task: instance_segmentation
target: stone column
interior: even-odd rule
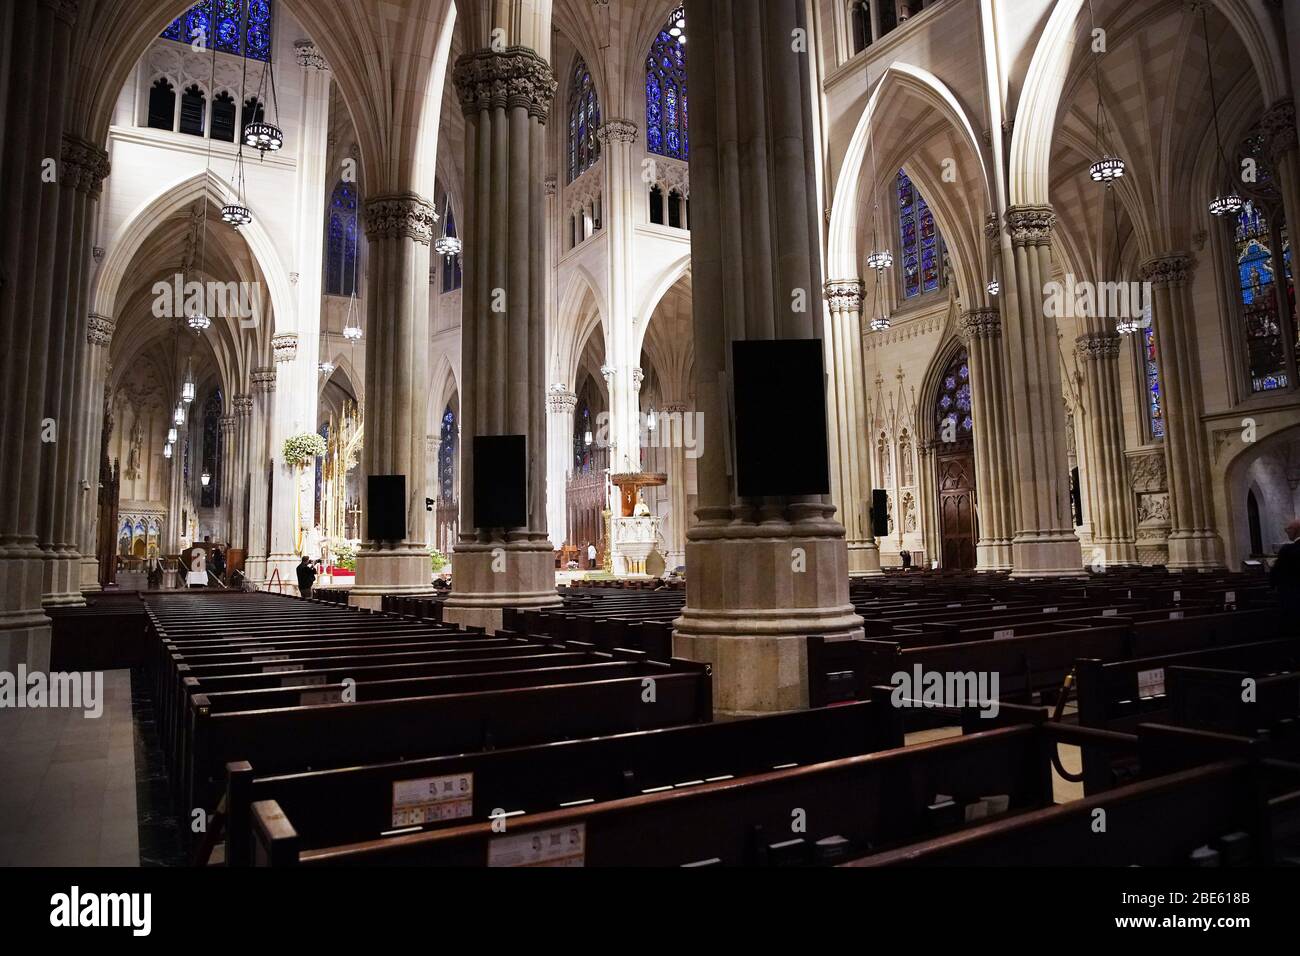
[[[1006,210],[1007,234],[1003,240],[1003,262],[1011,264],[1004,277],[1006,300],[1003,335],[1012,458],[1014,462],[1016,518],[1012,551],[1015,576],[1072,576],[1084,574],[1078,540],[1073,531],[1069,499],[1069,479],[1057,329],[1055,321],[1044,315],[1044,288],[1051,275],[1051,233],[1056,219],[1050,206],[1013,206]]]
[[[1091,524],[1093,552],[1099,550],[1106,566],[1138,565],[1135,517],[1125,451],[1123,412],[1120,384],[1119,361],[1122,339],[1116,332],[1094,330],[1077,337],[1075,346],[1083,371],[1081,399],[1085,421],[1085,459],[1083,469],[1087,476],[1088,516]]]
[[[1157,359],[1166,412],[1165,450],[1170,499],[1169,569],[1191,569],[1221,567],[1223,562],[1222,543],[1214,527],[1212,499],[1209,485],[1210,467],[1201,415],[1203,411],[1193,310],[1190,301],[1192,260],[1186,253],[1176,252],[1146,260],[1141,267],[1141,278],[1153,284],[1152,320],[1158,348]]]
[[[367,401],[362,458],[362,495],[366,494],[368,476],[405,476],[406,537],[401,541],[375,541],[370,534],[372,514],[365,513],[365,542],[358,557],[356,584],[349,597],[352,605],[379,609],[384,594],[424,592],[430,588],[431,578],[425,531],[427,408],[429,299],[428,282],[431,244],[437,217],[430,201],[411,192],[368,198],[363,209],[369,248],[369,265],[366,370]],[[466,312],[467,325],[474,317]]]
[[[632,150],[638,136],[638,125],[626,119],[614,119],[605,123],[598,131],[605,167],[602,227],[606,235],[607,249],[609,315],[607,323],[606,365],[613,373],[609,380],[609,408],[610,468],[613,473],[635,473],[641,471],[641,416],[639,393],[641,377],[637,322],[633,320],[631,298],[633,286],[634,229],[639,191],[632,188]],[[640,317],[642,322],[649,321],[649,316]]]
[[[728,473],[725,435],[732,425],[727,389],[732,341],[824,338],[813,100],[807,55],[791,53],[791,35],[807,29],[805,3],[796,0],[686,0],[692,55],[692,253],[696,404],[706,427],[698,469],[698,522],[687,535],[687,604],[676,623],[675,653],[714,665],[714,709],[725,714],[749,714],[807,707],[806,638],[813,634],[851,640],[863,636],[862,623],[849,601],[847,543],[829,496],[741,500]]]
[[[573,430],[577,396],[563,385],[557,384],[551,387],[548,395],[547,514],[548,529],[553,548],[558,550],[567,542],[567,480],[571,470],[574,453],[574,441]]]
[[[271,547],[267,568],[268,577],[278,568],[281,579],[293,580],[294,569],[302,557],[298,552],[298,483],[300,479],[296,469],[287,467],[283,460],[283,444],[287,438],[314,430],[318,370],[316,339],[308,339],[305,347],[300,348],[300,339],[296,333],[280,333],[272,338],[276,377],[274,391],[269,454],[273,462],[271,511],[267,518],[271,529]]]
[[[41,544],[46,556],[42,599],[45,606],[85,604],[81,594],[80,512],[86,496],[82,489],[82,462],[89,416],[85,384],[89,345],[82,331],[88,301],[92,260],[90,252],[94,210],[109,165],[106,151],[66,133],[62,138],[59,173],[60,187],[58,229],[51,307],[51,331],[45,401],[45,411],[58,425],[58,439],[53,448],[52,473],[42,484],[39,508],[42,517]]]
[[[539,607],[557,604],[552,548],[547,530],[547,456],[541,453],[546,441],[545,310],[546,296],[544,188],[546,123],[557,83],[548,64],[532,47],[512,46],[502,50],[480,49],[461,56],[454,70],[454,80],[466,121],[466,258],[462,342],[462,425],[463,439],[460,534],[454,560],[454,592],[443,607],[445,620],[499,630],[503,607]],[[474,440],[476,436],[524,435],[529,448],[527,526],[509,529],[476,527],[474,516]],[[540,33],[530,42],[544,43]]]
[[[233,413],[219,418],[219,438],[221,454],[218,519],[217,534],[213,540],[220,541],[228,548],[232,544],[233,530],[236,462],[237,418]]]
[[[105,392],[108,372],[108,356],[115,325],[109,318],[96,314],[89,314],[86,335],[88,347],[85,387],[83,392],[86,416],[85,438],[82,444],[80,465],[81,471],[79,520],[80,562],[80,588],[84,594],[102,590],[99,580],[98,544],[99,492]]]
[[[264,584],[269,575],[268,562],[267,531],[269,517],[267,503],[267,476],[271,458],[267,442],[273,414],[277,373],[273,367],[261,367],[254,370],[251,377],[253,393],[251,397],[253,402],[250,420],[249,459],[250,486],[246,568],[246,579],[256,585]]]
[[[231,499],[232,518],[230,536],[230,546],[244,551],[247,559],[250,491],[254,486],[250,473],[251,451],[251,429],[254,404],[251,395],[241,394],[236,396],[232,403],[237,423]]]
[[[430,513],[426,502],[426,519],[425,538],[428,547],[433,548],[437,546],[437,538],[436,503],[442,498],[439,470],[439,461],[442,441],[440,435],[427,435],[426,440],[426,490],[425,499],[434,501],[435,512]]]
[[[687,430],[686,417],[693,414],[686,403],[677,401],[668,401],[659,409],[660,432],[672,431],[668,446],[668,475],[669,515],[668,527],[664,535],[667,548],[666,560],[668,571],[685,564],[687,535],[690,525],[688,503],[687,437],[697,434],[693,425]],[[664,422],[672,423],[665,427]]]
[[[959,319],[960,335],[966,343],[972,390],[972,417],[975,422],[974,435],[978,520],[977,565],[980,570],[1010,570],[1014,564],[1012,540],[1015,517],[1014,494],[1008,468],[1012,455],[1008,446],[1006,395],[1002,356],[1002,324],[999,309],[985,307],[963,312]],[[938,500],[936,491],[926,499],[929,511],[937,513]]]
[[[17,0],[10,17],[14,36],[8,66],[3,168],[6,177],[7,213],[0,221],[0,402],[0,669],[11,671],[22,661],[34,670],[48,667],[50,624],[42,609],[44,557],[39,535],[41,488],[52,482],[58,444],[51,436],[71,437],[66,423],[54,421],[47,403],[47,373],[54,328],[63,326],[63,315],[52,312],[61,187],[47,177],[49,168],[60,160],[75,4],[68,0]]]
[[[829,372],[828,431],[832,447],[837,451],[830,456],[838,467],[833,469],[832,480],[840,517],[846,529],[850,575],[873,575],[881,573],[879,551],[870,521],[871,459],[868,436],[862,430],[867,419],[863,368],[861,314],[864,288],[860,279],[828,281],[824,289],[829,312],[826,359]]]

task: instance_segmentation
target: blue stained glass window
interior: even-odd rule
[[[1165,436],[1162,394],[1159,376],[1154,328],[1149,324],[1143,330],[1143,357],[1145,380],[1148,396],[1148,418],[1150,435],[1153,441],[1162,440]]]
[[[454,482],[457,451],[458,426],[454,410],[449,405],[444,413],[440,438],[438,469],[440,495],[444,502],[452,502],[455,497],[455,486]]]
[[[669,32],[671,26],[684,17],[680,9],[673,13],[665,27],[658,33],[646,61],[647,145],[651,152],[681,160],[689,160],[687,71],[686,62],[686,45]]]
[[[1276,259],[1273,252],[1276,242],[1268,220],[1258,203],[1248,202],[1239,215],[1234,238],[1240,298],[1243,309],[1251,386],[1253,393],[1289,387],[1290,379],[1286,356],[1284,326],[1277,283]],[[1294,309],[1294,285],[1291,273],[1289,241],[1282,239],[1284,294],[1289,308]]]
[[[941,438],[949,425],[955,426],[955,436],[958,440],[971,437],[973,429],[972,399],[969,367],[967,353],[963,349],[952,360],[942,378],[936,405],[936,421]]]
[[[164,39],[190,43],[197,37],[210,38],[217,51],[264,61],[269,61],[271,45],[271,0],[203,0],[169,25],[160,35]]]
[[[596,90],[589,70],[584,61],[579,58],[571,75],[571,85],[569,97],[569,131],[570,135],[568,181],[572,182],[593,165],[600,158],[600,142],[597,134],[600,124],[600,109]]]
[[[942,241],[929,206],[904,171],[900,169],[896,182],[902,267],[903,291],[905,299],[935,291],[943,285],[943,263]]]
[[[357,211],[357,192],[355,183],[340,181],[333,191],[330,201],[326,256],[326,294],[352,296],[356,290],[356,275],[358,232]]]

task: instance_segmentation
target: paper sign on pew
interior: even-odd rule
[[[1139,698],[1147,698],[1165,695],[1165,672],[1163,668],[1149,670],[1138,672],[1137,678],[1138,682],[1138,692]]]
[[[394,828],[416,826],[456,819],[472,817],[474,780],[473,772],[453,775],[392,782],[392,824]]]
[[[574,825],[548,830],[495,838],[489,843],[488,867],[585,867],[585,822]]]

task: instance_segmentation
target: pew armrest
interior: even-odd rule
[[[253,829],[253,865],[258,866],[297,866],[299,855],[299,836],[275,800],[253,802],[251,809]]]

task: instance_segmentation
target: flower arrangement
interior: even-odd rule
[[[334,557],[332,562],[335,566],[346,570],[355,572],[356,568],[356,550],[351,544],[345,543],[339,543],[333,550]]]
[[[293,467],[300,467],[306,465],[315,458],[324,455],[327,450],[325,439],[316,433],[307,433],[290,437],[285,440],[283,447],[283,459],[286,465]]]
[[[449,562],[445,555],[435,548],[430,548],[429,553],[431,561],[431,569],[433,574],[438,574],[447,566]]]

